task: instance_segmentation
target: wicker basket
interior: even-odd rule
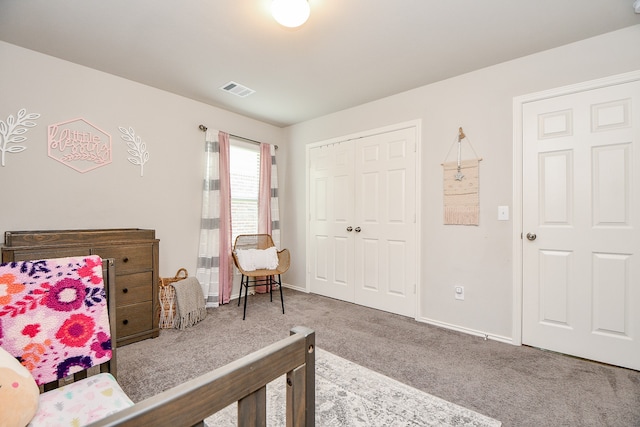
[[[174,327],[174,321],[176,312],[175,295],[175,290],[171,284],[184,279],[188,277],[188,273],[186,269],[180,268],[174,277],[170,278],[160,278],[159,289],[160,315],[159,328],[170,329]]]

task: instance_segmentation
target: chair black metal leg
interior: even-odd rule
[[[248,291],[249,279],[247,275],[246,280],[246,287],[244,303],[243,320],[245,320],[246,316],[246,312],[248,295]]]
[[[282,311],[283,315],[285,312],[284,305],[284,301],[282,287],[281,276],[282,275],[278,274],[278,280],[275,279],[275,275],[271,276],[267,276],[266,281],[264,285],[269,287],[269,291],[271,303],[273,300],[273,288],[275,285],[279,286]],[[255,280],[253,285],[249,285],[249,277],[242,275],[241,280],[240,288],[240,292],[238,300],[238,306],[240,305],[244,287],[244,299],[243,316],[243,320],[245,320],[246,316],[248,293],[248,288],[251,286],[256,286],[260,283]],[[261,283],[260,286],[263,286]]]
[[[268,276],[269,289],[270,297],[270,302],[274,301],[273,300],[272,292],[273,288],[273,276]]]
[[[240,294],[238,302],[238,306],[240,306],[240,304],[242,297],[242,291],[244,287],[245,300],[248,295],[249,279],[249,277],[247,276],[242,275],[241,278]]]
[[[280,295],[282,308],[282,313],[284,314],[285,312],[284,307],[284,303],[282,289],[281,275],[279,273],[278,276],[278,282],[280,291]]]

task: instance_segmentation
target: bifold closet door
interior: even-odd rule
[[[310,284],[311,292],[407,316],[415,316],[416,296],[416,208],[415,155],[416,145],[415,128],[407,128],[340,143],[310,149],[310,251]]]
[[[415,316],[416,278],[416,238],[415,127],[363,138],[355,141],[355,199],[354,224],[360,231],[354,234],[355,303],[411,317]]]
[[[310,180],[310,252],[309,257],[310,275],[310,290],[314,293],[350,302],[354,302],[354,285],[353,276],[354,244],[353,233],[346,230],[351,226],[353,231],[354,207],[353,199],[354,183],[354,145],[350,143],[339,143],[310,149]]]

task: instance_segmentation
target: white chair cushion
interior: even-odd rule
[[[239,263],[243,270],[248,271],[253,271],[263,269],[272,270],[278,268],[278,256],[276,246],[271,247],[263,250],[257,249],[237,249],[236,253]]]
[[[134,404],[120,387],[113,376],[108,373],[101,373],[88,378],[42,394],[40,396],[38,409],[29,426],[33,427],[46,426],[83,426],[134,405]]]

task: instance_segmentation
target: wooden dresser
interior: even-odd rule
[[[90,255],[98,255],[103,258],[115,258],[116,312],[116,337],[117,347],[159,335],[158,317],[159,309],[158,295],[159,269],[159,240],[155,238],[155,230],[133,229],[96,229],[92,230],[13,231],[5,231],[5,245],[2,249],[2,262],[55,258]]]

